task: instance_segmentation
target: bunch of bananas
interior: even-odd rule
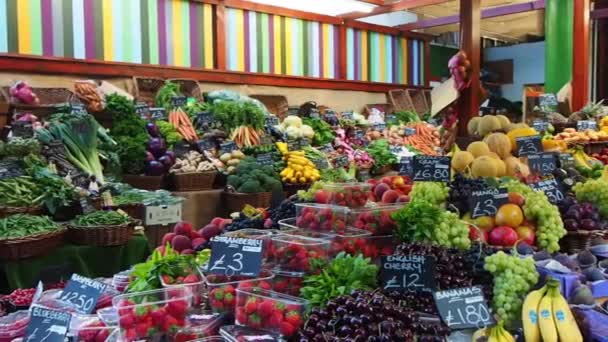
[[[504,324],[501,320],[496,326],[487,328],[483,328],[476,331],[473,336],[472,339],[473,342],[479,342],[483,341],[492,342],[515,342],[515,338],[504,328]]]
[[[572,155],[575,162],[575,168],[584,176],[588,178],[598,178],[602,175],[603,164],[602,162],[590,156],[582,150],[582,148],[578,147],[570,151]]]
[[[522,317],[525,339],[526,342],[555,342],[559,341],[568,342],[582,342],[583,338],[567,302],[560,292],[559,287],[559,281],[552,279],[543,287],[528,294],[523,304],[522,313]]]
[[[277,145],[278,150],[283,154],[283,160],[288,164],[280,173],[283,183],[300,184],[305,184],[314,182],[320,179],[320,173],[312,161],[305,157],[305,153],[302,151],[288,151],[287,144],[279,142]]]

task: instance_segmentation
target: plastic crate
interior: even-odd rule
[[[262,330],[258,329],[253,329],[245,326],[231,325],[221,327],[220,334],[224,341],[233,342],[251,341],[260,342],[272,342],[281,341],[279,335]]]
[[[331,241],[326,239],[317,239],[285,234],[273,236],[273,247],[270,253],[271,259],[276,269],[283,271],[304,272],[310,272],[314,270],[314,261],[326,262],[330,260],[329,249]]]
[[[334,232],[340,232],[346,230],[346,216],[348,209],[344,207],[322,204],[316,204],[298,203],[296,206],[296,219],[295,226],[298,228],[307,229],[315,231]]]
[[[195,306],[199,306],[203,301],[203,296],[205,292],[205,282],[203,277],[199,269],[189,269],[185,271],[185,272],[196,277],[197,281],[192,281],[192,279],[185,279],[188,277],[184,277],[184,279],[174,279],[174,283],[167,283],[168,279],[162,275],[159,277],[161,283],[163,287],[169,290],[177,288],[182,286],[189,290],[192,296],[192,304]]]
[[[273,232],[269,230],[256,229],[252,229],[248,228],[222,234],[224,236],[242,238],[259,239],[263,241],[262,253],[262,265],[266,264],[268,261],[268,253],[272,246],[272,238]]]
[[[212,312],[221,313],[234,311],[236,296],[236,289],[241,287],[245,288],[256,287],[260,287],[266,289],[271,289],[274,275],[270,270],[262,270],[258,277],[230,276],[220,275],[203,272],[203,276],[208,293],[208,303]]]
[[[70,324],[70,328],[68,335],[71,341],[78,342],[90,342],[105,341],[117,327],[107,325],[96,315],[73,315]]]
[[[277,270],[273,279],[273,290],[277,292],[289,295],[295,296],[299,296],[301,287],[303,286],[303,281],[306,273],[302,272],[297,272],[279,271]]]
[[[403,208],[403,204],[397,204],[395,205],[390,205],[352,209],[347,213],[347,224],[355,228],[369,231],[373,235],[389,235],[393,234],[396,227],[395,221],[391,218],[391,214],[400,209]]]
[[[171,340],[175,342],[182,342],[199,340],[219,335],[219,329],[223,324],[226,316],[222,314],[199,310],[196,310],[190,313],[186,319],[187,323],[187,327],[181,329],[171,336]]]
[[[329,183],[323,185],[323,190],[326,191],[329,198],[329,204],[351,208],[359,208],[365,206],[368,201],[374,201],[375,199],[371,190],[371,184],[367,183],[358,182],[356,183]]]

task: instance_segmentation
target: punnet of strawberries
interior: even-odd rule
[[[367,183],[328,183],[323,186],[323,190],[326,192],[327,198],[327,203],[340,206],[352,208],[357,208],[365,206],[368,201],[373,201],[375,200],[373,192],[371,191],[372,185]]]
[[[345,231],[347,226],[346,221],[346,216],[347,210],[346,208],[323,204],[314,204],[298,203],[296,206],[296,227],[303,229],[307,229],[315,231],[333,232],[340,233]]]
[[[272,250],[269,254],[272,262],[278,270],[300,272],[311,272],[329,260],[329,250],[331,241],[323,239],[316,239],[286,234],[273,236]]]
[[[209,292],[208,295],[209,306],[213,312],[223,313],[226,312],[233,312],[236,304],[236,289],[241,288],[249,288],[256,287],[267,290],[272,289],[272,281],[274,274],[267,270],[262,270],[256,278],[241,276],[229,276],[213,274],[205,274],[205,283]]]

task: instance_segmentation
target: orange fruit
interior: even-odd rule
[[[489,216],[482,216],[478,217],[473,220],[473,224],[479,228],[480,229],[485,231],[490,230],[495,226],[495,221],[493,217]]]
[[[524,219],[523,213],[520,207],[512,203],[508,203],[501,206],[498,210],[495,218],[495,222],[497,226],[508,226],[514,228],[519,227],[522,223]]]

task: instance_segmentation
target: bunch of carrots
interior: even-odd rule
[[[439,132],[432,126],[422,122],[419,123],[414,123],[408,124],[408,128],[409,127],[415,128],[416,134],[404,137],[404,145],[409,145],[415,148],[426,155],[437,155],[435,148],[440,145]]]
[[[178,107],[170,111],[168,118],[169,124],[170,122],[183,137],[186,141],[190,142],[194,142],[198,141],[198,137],[190,119],[186,113],[182,109]]]
[[[245,125],[241,125],[233,130],[230,139],[234,141],[239,147],[259,145],[260,143],[260,135],[256,129]]]

